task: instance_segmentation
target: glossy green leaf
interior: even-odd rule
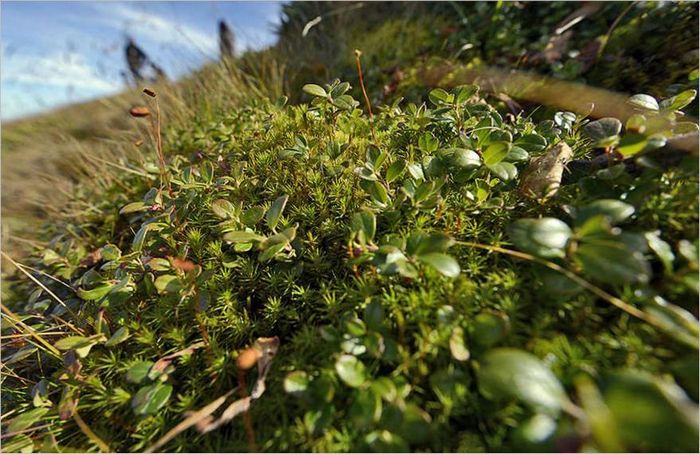
[[[351,85],[347,82],[342,82],[333,88],[331,92],[331,97],[336,98],[345,94],[351,87]]]
[[[444,252],[455,243],[454,239],[448,235],[440,232],[428,234],[419,233],[412,235],[407,242],[407,246],[406,251],[411,255],[420,255],[435,252]]]
[[[174,275],[160,275],[155,281],[155,287],[160,294],[171,293],[176,293],[182,289],[182,285],[179,278]]]
[[[574,216],[577,225],[582,225],[588,220],[593,217],[602,215],[612,225],[616,225],[625,221],[631,217],[635,212],[635,207],[627,203],[614,199],[599,199],[583,207],[579,208],[574,211]]]
[[[509,326],[507,319],[503,316],[488,312],[482,312],[475,317],[472,324],[473,328],[472,334],[472,338],[475,343],[482,347],[491,347],[503,340],[507,333]]]
[[[283,211],[286,205],[288,200],[288,195],[283,196],[279,197],[274,201],[269,209],[266,214],[266,222],[269,228],[273,230],[276,228]]]
[[[231,232],[228,232],[223,235],[224,240],[230,243],[241,243],[260,242],[265,240],[265,237],[258,234],[254,232],[248,231],[235,231]]]
[[[361,211],[353,216],[351,223],[351,227],[354,232],[362,232],[365,241],[373,241],[376,231],[376,218],[374,214],[368,211]]]
[[[120,327],[105,343],[105,346],[110,347],[121,343],[128,339],[130,335],[128,327]]]
[[[281,252],[286,248],[288,243],[277,243],[269,246],[260,254],[258,258],[259,262],[263,263],[272,260],[275,256]]]
[[[104,260],[109,261],[118,260],[121,256],[122,252],[118,247],[112,244],[107,244],[101,248],[101,255]]]
[[[151,222],[149,223],[144,223],[135,234],[132,244],[132,251],[140,251],[143,249],[148,233],[152,231],[158,231],[163,228],[163,224]]]
[[[514,146],[518,147],[530,153],[535,152],[541,151],[545,149],[547,145],[547,140],[543,137],[537,134],[527,134],[519,138],[514,142]]]
[[[349,386],[355,388],[364,384],[366,380],[366,370],[364,364],[354,356],[350,355],[341,355],[337,360],[335,364],[335,369],[342,381],[346,383]]]
[[[231,202],[227,200],[223,199],[218,199],[213,202],[211,206],[212,210],[216,216],[222,219],[230,219],[234,217],[235,213],[235,208]]]
[[[645,237],[651,250],[655,253],[662,263],[666,272],[671,273],[673,272],[673,264],[675,256],[671,247],[666,241],[662,240],[657,232],[645,232]]]
[[[635,155],[645,150],[648,144],[648,140],[646,136],[642,134],[627,134],[620,140],[616,148],[619,153],[626,157]]]
[[[501,348],[488,351],[482,358],[477,373],[480,390],[485,397],[496,400],[515,399],[524,403],[539,411],[549,414],[557,414],[563,404],[568,400],[562,386],[554,374],[536,357],[524,351],[510,348]]]
[[[23,413],[20,415],[12,419],[7,429],[7,433],[12,433],[16,432],[21,431],[30,427],[40,420],[43,416],[49,412],[50,408],[43,407],[41,408],[36,408]]]
[[[357,393],[355,399],[348,410],[348,414],[351,420],[360,427],[364,427],[380,420],[382,412],[382,398],[370,388],[359,393]]]
[[[565,248],[572,234],[571,230],[567,224],[555,218],[542,218],[540,219],[521,219],[510,225],[507,229],[508,234],[515,245],[522,250],[541,257],[563,257],[565,254]]]
[[[94,339],[82,336],[69,336],[64,338],[63,338],[54,343],[54,347],[60,350],[68,350],[85,347],[85,346],[96,343]]]
[[[302,371],[295,371],[290,373],[285,377],[284,384],[284,388],[285,392],[290,393],[300,393],[306,391],[310,383],[310,380],[306,372]]]
[[[122,207],[119,212],[121,215],[134,213],[136,212],[145,211],[149,207],[143,202],[132,202]]]
[[[141,416],[154,414],[164,406],[168,401],[173,390],[172,385],[160,383],[156,383],[152,385],[141,387],[131,400],[131,406],[135,414]]]
[[[382,207],[387,205],[389,201],[388,193],[386,189],[380,182],[376,181],[362,181],[361,184],[362,188],[367,192],[368,192],[373,201],[378,205]]]
[[[351,96],[347,95],[343,95],[333,100],[333,104],[337,107],[343,110],[347,110],[349,111],[355,108],[358,104],[358,102],[354,100]]]
[[[126,375],[126,379],[128,382],[138,384],[147,377],[150,370],[154,363],[151,361],[141,361],[136,363],[127,371]]]
[[[430,266],[438,271],[445,276],[453,278],[459,276],[461,270],[457,261],[452,257],[443,253],[425,253],[416,257],[421,262]]]
[[[513,162],[521,162],[528,161],[530,157],[529,153],[522,148],[518,146],[513,146],[508,154],[505,159],[506,161]]]
[[[425,132],[424,134],[419,137],[418,144],[419,148],[426,153],[432,153],[438,149],[439,143],[437,139],[429,132]]]
[[[641,252],[630,250],[622,241],[611,239],[597,240],[580,242],[575,251],[573,257],[583,269],[584,273],[602,282],[618,285],[628,283],[644,283],[648,281],[650,274],[649,266]]]
[[[628,99],[627,102],[634,107],[644,110],[657,111],[659,110],[659,105],[655,98],[649,95],[645,94],[636,94]]]
[[[303,91],[314,96],[318,97],[322,97],[324,98],[328,96],[324,88],[318,85],[314,84],[307,84],[302,87]]]
[[[695,99],[697,95],[697,91],[693,89],[689,89],[682,92],[670,98],[661,101],[659,105],[659,109],[666,111],[675,111],[680,110],[687,106]]]
[[[386,176],[386,182],[391,183],[402,175],[406,168],[406,160],[400,159],[395,162],[387,169]]]
[[[608,381],[603,393],[605,402],[609,408],[623,444],[628,450],[652,452],[666,452],[669,448],[669,440],[672,440],[673,449],[682,452],[696,452],[698,448],[698,408],[675,383],[658,379],[645,372],[632,370],[614,374]]]
[[[116,285],[109,283],[108,284],[104,284],[89,290],[85,290],[80,288],[77,291],[78,296],[82,299],[88,301],[96,301],[101,299],[113,290]]]
[[[495,164],[489,165],[488,168],[491,172],[504,181],[508,181],[513,179],[517,176],[518,172],[516,167],[512,164],[508,162],[500,162]]]
[[[481,159],[478,154],[474,151],[461,148],[454,148],[448,150],[450,158],[450,164],[457,167],[462,168],[475,168],[481,166]]]
[[[584,126],[584,132],[592,139],[597,142],[608,140],[609,138],[618,136],[620,134],[622,127],[622,123],[617,118],[607,117],[589,123]]]
[[[475,85],[462,85],[453,89],[453,94],[455,98],[455,102],[458,104],[462,104],[466,102],[474,95],[478,92],[479,88]]]
[[[453,96],[451,95],[443,89],[437,88],[432,90],[429,94],[429,98],[432,103],[436,105],[448,104],[452,102]]]
[[[494,142],[488,145],[486,149],[483,153],[483,159],[485,165],[490,166],[497,164],[504,160],[513,145],[507,142],[498,141],[500,142]]]

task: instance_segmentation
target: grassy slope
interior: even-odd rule
[[[258,336],[279,335],[282,342],[265,394],[252,408],[257,441],[263,450],[406,449],[460,450],[547,449],[571,439],[597,446],[617,447],[606,433],[582,433],[568,416],[559,417],[555,435],[543,444],[530,445],[518,430],[533,413],[527,404],[488,399],[479,393],[474,375],[493,343],[528,350],[546,359],[569,394],[581,405],[578,373],[588,372],[602,388],[615,390],[609,371],[623,366],[676,375],[676,362],[695,352],[585,292],[557,291],[557,280],[540,269],[506,257],[457,246],[448,250],[461,264],[462,274],[454,280],[421,263],[415,278],[378,274],[371,265],[352,266],[348,252],[352,216],[364,206],[377,213],[377,243],[391,233],[404,237],[415,230],[446,232],[457,238],[506,245],[505,227],[520,217],[554,216],[567,220],[560,207],[567,203],[581,205],[601,197],[617,197],[643,182],[647,189],[636,194],[634,222],[623,227],[630,233],[659,229],[678,255],[674,277],[681,278],[686,263],[676,247],[678,240],[697,238],[697,172],[680,169],[623,178],[612,185],[595,179],[587,185],[569,185],[555,201],[542,205],[518,200],[513,183],[500,182],[480,168],[479,181],[493,181],[492,204],[475,204],[465,190],[477,194],[483,183],[459,183],[451,178],[442,191],[437,210],[411,207],[409,201],[399,202],[399,180],[390,186],[391,207],[378,207],[354,175],[354,168],[363,165],[372,140],[367,117],[358,113],[308,115],[306,106],[284,107],[261,99],[276,99],[283,89],[276,64],[249,60],[244,64],[253,78],[223,67],[210,67],[182,85],[156,88],[163,103],[165,148],[175,190],[159,204],[146,197],[147,203],[175,210],[162,231],[147,235],[142,254],[133,243],[135,231],[160,213],[160,208],[119,216],[116,211],[127,203],[142,200],[150,187],[157,187],[157,162],[150,142],[136,151],[131,144],[140,135],[148,139],[142,123],[124,116],[126,102],[107,114],[108,121],[132,131],[106,150],[125,156],[138,175],[91,163],[85,175],[95,187],[80,186],[70,209],[64,208],[46,234],[54,253],[32,263],[84,290],[109,286],[128,275],[133,282],[128,300],[115,293],[102,301],[83,294],[85,302],[55,283],[50,285],[79,317],[73,317],[40,294],[21,310],[25,315],[54,312],[89,335],[103,328],[129,327],[130,337],[117,347],[96,346],[83,362],[80,375],[58,378],[66,370],[46,353],[35,353],[12,369],[30,382],[4,375],[4,407],[15,411],[31,408],[26,388],[40,376],[36,369],[41,362],[53,408],[47,416],[51,428],[31,433],[38,447],[45,434],[54,435],[60,447],[96,447],[71,420],[59,423],[55,407],[71,398],[61,398],[62,391],[80,389],[79,412],[94,431],[115,450],[143,450],[181,420],[185,411],[197,409],[237,385],[235,362],[240,351]],[[271,203],[282,194],[290,196],[278,230],[298,224],[295,238],[275,262],[259,261],[259,252],[237,253],[221,239],[226,227],[212,206],[220,198],[234,203],[228,228],[241,229],[240,210]],[[439,121],[420,122],[406,109],[377,115],[376,141],[392,163],[401,159],[419,162],[428,154],[418,140],[427,130],[445,147],[461,145],[458,135]],[[208,336],[211,347],[176,361],[167,378],[175,391],[165,406],[153,416],[134,416],[129,403],[146,381],[136,386],[124,376],[138,361],[151,361]],[[367,403],[334,372],[340,352],[354,349],[340,341],[359,338],[370,352],[358,355],[368,368],[366,385],[386,377],[407,394],[385,398],[379,423],[367,416]],[[681,284],[664,280],[659,261],[647,255],[655,267],[651,286],[598,284],[643,308],[650,302],[633,289],[659,293],[694,312],[696,294]],[[237,420],[213,433],[195,438],[193,428],[178,437],[165,449],[233,451],[250,449],[241,420]],[[301,369],[317,379],[300,398],[283,393],[284,374]],[[122,250],[118,269],[81,261],[108,242]],[[149,257],[184,256],[203,267],[197,278],[167,263],[144,265]],[[452,335],[457,326],[465,332],[473,361],[455,361]],[[659,439],[638,439],[623,433],[625,448],[659,449]],[[591,150],[577,131],[562,137],[586,157]],[[309,148],[282,160],[279,154],[295,145],[297,137],[304,137]],[[36,329],[68,329],[66,323],[27,319]],[[80,110],[73,128],[100,124]],[[504,128],[517,135],[536,126],[524,121]],[[656,411],[671,420],[679,416],[656,401]],[[24,135],[11,130],[11,144],[21,150]],[[376,354],[377,335],[393,354]],[[172,287],[153,281],[160,276],[176,276]],[[265,236],[273,233],[263,220],[253,228]],[[644,382],[639,389],[652,399],[658,398]],[[429,91],[421,87],[407,87],[420,98]],[[379,303],[385,315],[378,321],[373,303]],[[351,145],[338,155],[331,143]],[[13,354],[22,343],[14,343],[2,349]],[[505,334],[497,334],[504,319],[510,327]],[[560,139],[536,127],[550,142]],[[18,308],[27,300],[22,295],[13,307]],[[303,97],[298,87],[287,94]],[[321,343],[318,326],[325,326]]]

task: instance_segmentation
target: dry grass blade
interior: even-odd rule
[[[67,310],[73,317],[77,318],[77,316],[59,297],[33,276],[25,270],[23,266],[10,257],[9,255],[2,251],[0,251],[0,254],[17,268],[21,272],[46,292],[57,302]]]
[[[60,352],[54,347],[46,341],[34,330],[19,319],[19,317],[6,307],[4,304],[0,303],[0,307],[5,314],[8,320],[14,325],[22,329],[28,333],[31,337],[35,339],[50,353],[55,357],[60,359],[62,358]]]
[[[199,410],[190,414],[181,422],[168,432],[155,443],[144,451],[147,453],[155,452],[181,433],[191,427],[197,425],[202,421],[208,418],[211,418],[211,414],[218,409],[233,392],[234,391],[229,391],[229,392],[215,400]]]

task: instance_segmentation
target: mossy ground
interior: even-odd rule
[[[3,412],[9,424],[3,450],[89,450],[144,451],[194,411],[231,391],[242,392],[237,358],[258,338],[278,336],[280,345],[266,380],[266,391],[251,406],[252,434],[260,451],[327,451],[664,450],[672,437],[678,450],[697,450],[697,291],[698,181],[697,156],[651,145],[651,133],[673,136],[677,118],[655,126],[656,112],[642,111],[649,121],[643,146],[624,160],[614,154],[600,170],[584,164],[602,152],[596,130],[584,115],[539,113],[542,118],[508,114],[501,103],[469,86],[450,92],[405,86],[406,102],[375,104],[373,119],[360,105],[359,86],[290,87],[303,71],[285,80],[269,54],[208,68],[185,83],[154,88],[161,103],[165,167],[161,169],[149,121],[156,113],[153,99],[143,96],[153,115],[132,121],[133,132],[117,159],[84,170],[93,183],[80,185],[42,231],[43,244],[22,269],[42,285],[19,274],[7,281],[3,320]],[[568,143],[584,167],[570,174],[555,196],[535,199],[520,191],[531,158],[542,156],[557,143]],[[170,451],[246,451],[252,448],[243,415],[206,435],[188,428],[161,448]],[[384,48],[383,35],[405,31],[389,20],[362,42]],[[640,140],[630,125],[612,135],[623,151]],[[194,345],[199,347],[158,369],[154,362]],[[366,79],[373,100],[379,98],[379,77]],[[342,75],[348,63],[329,66]],[[131,145],[140,134],[146,141],[140,148]],[[306,102],[289,104],[283,93]]]

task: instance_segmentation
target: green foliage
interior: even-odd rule
[[[151,154],[115,171],[111,190],[82,196],[93,209],[46,227],[47,244],[30,263],[44,289],[27,280],[19,284],[9,306],[34,333],[53,333],[49,344],[3,346],[11,390],[8,408],[18,409],[14,427],[33,427],[28,441],[37,445],[49,434],[61,448],[91,449],[94,445],[70,419],[78,407],[85,422],[115,451],[143,451],[192,414],[254,377],[240,361],[254,338],[278,336],[282,344],[267,376],[266,390],[248,411],[261,451],[364,451],[549,450],[571,438],[588,449],[669,449],[658,444],[674,429],[681,449],[696,449],[697,371],[684,362],[697,353],[697,166],[685,159],[669,163],[662,158],[673,151],[651,136],[672,137],[677,123],[666,114],[688,100],[687,95],[659,103],[658,114],[645,111],[623,128],[620,119],[589,121],[564,111],[538,122],[526,115],[507,116],[481,98],[475,85],[425,92],[430,104],[400,103],[378,110],[370,121],[349,93],[350,85],[336,80],[327,86],[305,85],[311,104],[292,105],[258,100],[164,136],[171,190],[158,185],[156,158]],[[523,197],[518,190],[521,173],[554,144],[567,142],[587,166],[568,175],[556,197],[542,201]],[[194,426],[171,440],[163,449],[177,451],[242,451],[250,449],[242,420],[198,436]],[[632,152],[626,137],[643,134],[646,146]],[[20,432],[7,440],[11,447],[27,447],[27,435]],[[13,374],[43,383],[32,394]],[[17,333],[22,326],[9,318],[3,321],[4,334]],[[607,149],[606,166],[592,164],[600,146]],[[629,381],[643,395],[641,403],[625,386]]]

